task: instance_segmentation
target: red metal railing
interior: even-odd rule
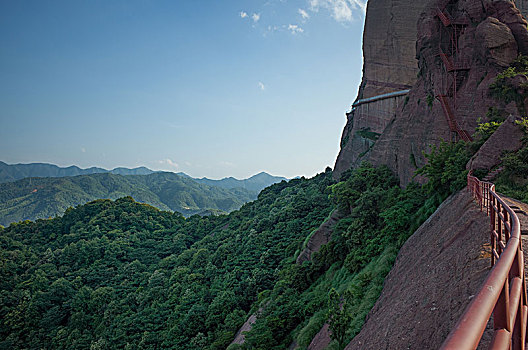
[[[524,261],[521,246],[520,222],[514,211],[496,194],[493,184],[480,181],[469,173],[468,178],[468,188],[483,210],[485,209],[490,218],[491,244],[491,261],[492,269],[477,295],[472,300],[440,349],[454,349],[459,350],[476,349],[489,320],[493,313],[494,334],[489,349],[525,349],[526,341],[526,329],[528,309],[524,275]]]

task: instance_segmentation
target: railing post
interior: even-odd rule
[[[512,337],[512,349],[515,350],[523,350],[525,349],[522,329],[523,311],[523,307],[522,303],[519,303],[519,304],[516,311],[517,312],[516,321],[514,325],[514,327]]]
[[[523,338],[522,326],[523,320],[523,304],[524,296],[523,290],[521,290],[520,297],[517,308],[514,312],[516,312],[515,322],[513,326],[512,343],[512,350],[519,350],[524,349]],[[520,265],[523,261],[522,251],[518,249],[515,259],[510,270],[509,276],[510,280],[514,278],[520,278],[522,282],[521,283],[522,288],[524,289],[524,282],[521,274],[523,271],[523,267]]]
[[[508,212],[507,213],[506,207],[502,206],[502,212],[504,220],[503,222],[504,226],[505,242],[509,242],[508,241],[510,238],[511,223],[511,219]]]
[[[490,208],[491,213],[490,213],[491,243],[491,267],[493,267],[495,263],[495,257],[494,253],[496,250],[496,240],[497,242],[495,235],[496,230],[495,215],[496,215],[495,208],[495,199],[493,196],[492,201]]]

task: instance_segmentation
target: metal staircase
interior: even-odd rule
[[[461,17],[453,18],[446,9],[448,1],[442,1],[440,7],[436,8],[436,14],[449,34],[450,38],[449,44],[446,52],[443,50],[441,45],[439,45],[437,54],[441,59],[446,71],[444,88],[443,92],[437,94],[436,97],[440,102],[445,116],[451,131],[454,135],[453,140],[461,139],[467,142],[473,141],[470,135],[466,130],[461,128],[456,119],[457,103],[457,93],[467,77],[465,71],[470,69],[469,61],[462,59],[459,53],[458,43],[458,39],[464,27],[470,23],[467,17]]]
[[[467,142],[471,142],[472,140],[471,136],[467,131],[462,129],[459,125],[454,116],[454,114],[449,104],[448,99],[446,95],[437,95],[436,97],[440,102],[448,123],[450,130],[455,133],[461,139]]]

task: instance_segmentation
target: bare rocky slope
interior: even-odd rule
[[[447,199],[440,207],[411,237],[400,250],[394,266],[385,281],[384,288],[380,297],[367,317],[367,321],[361,331],[345,349],[435,349],[439,348],[478,289],[489,271],[489,260],[490,256],[488,227],[489,219],[482,213],[465,190]],[[490,335],[486,334],[484,342],[489,341]]]

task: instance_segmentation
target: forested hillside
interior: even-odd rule
[[[12,182],[0,184],[0,224],[5,226],[10,223],[28,219],[47,218],[62,214],[67,208],[85,203],[97,199],[115,199],[126,196],[131,196],[139,202],[150,204],[160,209],[177,211],[187,216],[208,211],[212,211],[216,213],[229,212],[239,208],[245,203],[256,198],[257,193],[240,188],[228,189],[200,184],[191,179],[171,173],[155,173],[148,175],[137,175],[123,176],[106,173],[80,176],[53,178],[28,178]]]
[[[299,179],[274,185],[262,191],[257,200],[226,216],[194,217],[185,220],[180,214],[160,211],[150,206],[137,203],[128,197],[116,201],[100,200],[69,210],[60,218],[15,224],[1,230],[0,308],[0,348],[24,348],[83,349],[106,348],[118,349],[161,348],[183,349],[224,348],[228,345],[261,291],[272,289],[285,265],[290,265],[295,251],[299,249],[307,233],[317,227],[332,210],[326,187],[331,184],[331,171],[309,180]]]
[[[462,169],[469,154],[463,144],[447,145],[432,153],[430,166],[421,171],[431,179],[427,186],[412,185],[403,191],[387,167],[375,168],[367,164],[352,172],[347,172],[339,183],[333,183],[331,169],[311,179],[297,179],[273,185],[261,192],[257,200],[228,215],[185,218],[177,213],[164,212],[126,197],[115,201],[98,200],[67,211],[63,217],[14,224],[0,230],[1,257],[0,272],[0,348],[19,349],[222,349],[229,348],[283,349],[293,342],[305,347],[324,322],[329,322],[333,340],[330,347],[341,348],[360,329],[366,314],[380,293],[384,277],[391,267],[398,248],[449,192],[463,185],[465,173]],[[332,242],[315,255],[313,260],[299,265],[294,262],[310,235],[333,211],[340,210],[344,217],[335,228]],[[261,312],[244,345],[230,344],[242,323],[260,307]]]

